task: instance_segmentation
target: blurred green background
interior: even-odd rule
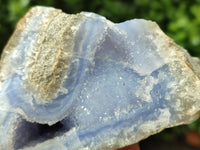
[[[95,12],[102,15],[106,17],[114,22],[120,22],[124,21],[128,19],[138,18],[142,18],[156,21],[159,25],[164,31],[168,35],[175,40],[175,42],[187,49],[192,55],[200,57],[200,0],[141,0],[0,0],[0,49],[2,50],[13,31],[15,26],[18,21],[28,10],[31,6],[38,5],[51,6],[62,9],[64,12],[71,13],[77,13],[81,11],[90,11]]]
[[[151,20],[156,21],[163,31],[172,38],[173,38],[175,42],[182,46],[189,51],[191,55],[195,56],[200,57],[200,0],[138,0],[0,0],[0,50],[2,50],[12,33],[18,21],[29,9],[31,7],[36,5],[51,6],[62,9],[65,13],[77,13],[81,11],[90,11],[95,12],[104,16],[110,20],[114,22],[121,22],[129,19],[138,18],[142,18]],[[166,140],[172,139],[177,136],[184,134],[187,130],[197,130],[200,134],[200,119],[195,122],[189,125],[169,129],[158,135]]]

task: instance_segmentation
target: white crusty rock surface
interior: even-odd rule
[[[165,35],[155,22],[139,19],[135,19],[116,24],[97,14],[85,12],[72,15],[64,13],[58,9],[37,6],[31,9],[18,23],[15,31],[6,46],[1,57],[0,70],[0,150],[50,150],[111,150],[135,143],[166,128],[193,122],[200,117],[200,60],[189,55],[185,49],[175,44],[172,39]]]

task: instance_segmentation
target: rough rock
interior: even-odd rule
[[[47,150],[51,149],[58,150],[95,150],[99,149],[106,150],[116,149],[139,141],[166,128],[190,123],[200,117],[200,60],[189,55],[185,49],[175,44],[172,39],[165,35],[155,22],[139,19],[135,19],[116,24],[97,14],[85,12],[73,15],[67,14],[57,9],[37,6],[31,9],[19,22],[14,33],[3,51],[0,68],[0,150],[20,149],[29,150]]]

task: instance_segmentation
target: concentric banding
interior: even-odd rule
[[[83,73],[81,71],[81,61],[77,56],[77,50],[75,50],[75,44],[77,33],[84,19],[84,15],[80,14],[73,15],[65,14],[60,10],[52,8],[33,7],[19,23],[5,50],[1,61],[4,65],[0,68],[3,73],[1,75],[1,83],[4,79],[3,76],[7,77],[8,89],[14,88],[15,90],[5,93],[9,100],[10,106],[16,113],[20,113],[23,117],[32,122],[45,123],[52,124],[66,117],[71,111],[75,98],[72,91],[76,89],[77,81]],[[7,59],[12,60],[6,64]],[[20,37],[15,37],[18,36],[20,31]]]

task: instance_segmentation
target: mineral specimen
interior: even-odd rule
[[[166,128],[182,124],[188,124],[200,117],[200,113],[200,59],[191,57],[182,47],[177,45],[161,31],[157,24],[151,21],[147,21],[142,19],[137,19],[115,24],[103,17],[93,13],[84,12],[74,15],[67,14],[58,9],[42,7],[37,6],[31,9],[19,22],[16,29],[4,50],[1,58],[0,75],[0,150],[7,150],[18,149],[31,150],[98,150],[96,149],[109,150],[116,149],[139,141]]]

